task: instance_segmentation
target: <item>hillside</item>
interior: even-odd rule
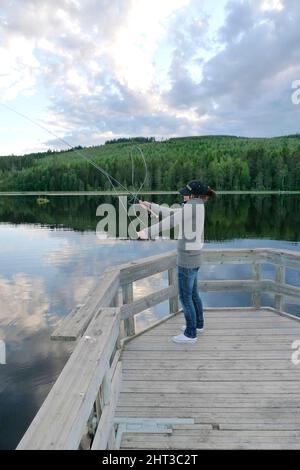
[[[272,138],[250,138],[227,136],[210,136],[175,138],[160,142],[150,139],[145,143],[138,144],[144,155],[147,167],[147,177],[143,190],[173,190],[183,185],[190,179],[198,178],[205,181],[215,190],[245,190],[249,189],[300,190],[300,140],[298,135]],[[0,157],[0,191],[26,191],[108,190],[112,187],[107,178],[80,156],[85,155],[128,188],[137,190],[145,178],[145,165],[134,142],[110,142],[104,145],[59,152],[50,152],[20,156]],[[134,161],[134,171],[130,162]]]

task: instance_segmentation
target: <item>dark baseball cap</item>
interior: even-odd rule
[[[183,195],[207,195],[209,190],[209,186],[205,185],[205,184],[198,180],[192,180],[187,183],[187,185],[179,190],[179,193]]]

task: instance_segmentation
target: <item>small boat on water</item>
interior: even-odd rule
[[[50,202],[49,199],[48,199],[45,197],[38,197],[36,201],[38,205],[44,205]]]

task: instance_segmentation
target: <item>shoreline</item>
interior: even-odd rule
[[[128,195],[130,193],[123,191],[113,191],[108,191],[6,191],[0,192],[0,196],[85,196],[90,195],[95,196],[116,195],[120,196],[124,195]],[[216,191],[218,195],[223,194],[288,194],[300,194],[300,190],[234,190],[230,191],[225,190]],[[133,194],[147,195],[148,194],[152,195],[155,194],[178,194],[178,191],[162,191],[155,190],[151,191],[143,191],[136,193],[132,191]]]

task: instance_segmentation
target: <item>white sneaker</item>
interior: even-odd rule
[[[180,334],[180,335],[172,337],[172,341],[176,343],[195,343],[197,341],[197,337],[193,338],[190,338],[184,335],[185,334]]]
[[[204,331],[204,327],[203,328],[199,328],[195,329],[197,330],[197,333],[202,333]],[[181,330],[184,332],[186,330],[186,326],[185,325],[181,327]]]

